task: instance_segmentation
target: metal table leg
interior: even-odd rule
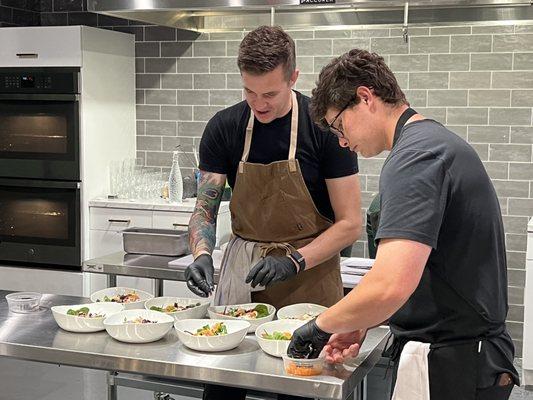
[[[155,296],[158,297],[162,297],[163,295],[164,280],[160,279],[154,279],[155,289]]]
[[[365,376],[354,391],[353,396],[354,400],[367,400],[367,377]]]
[[[108,274],[107,277],[107,287],[116,287],[117,283],[117,280],[116,275],[112,274]]]
[[[116,400],[118,399],[117,386],[115,382],[115,377],[117,373],[115,372],[108,372],[107,381],[107,400]]]

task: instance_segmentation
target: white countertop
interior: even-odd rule
[[[166,200],[160,199],[151,200],[119,199],[109,199],[101,197],[103,198],[96,198],[88,202],[90,207],[115,208],[149,210],[164,211],[187,212],[192,213],[196,202],[196,198],[192,198],[186,199],[182,202],[178,203],[172,203]],[[229,201],[223,201],[220,206],[219,213],[229,212]]]

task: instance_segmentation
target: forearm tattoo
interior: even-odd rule
[[[225,175],[218,174],[200,171],[200,177],[198,187],[198,196],[194,211],[189,222],[189,238],[190,250],[195,258],[204,253],[212,254],[216,240],[216,220],[221,200],[225,185]]]

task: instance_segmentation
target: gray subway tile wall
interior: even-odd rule
[[[440,121],[470,143],[482,159],[499,197],[506,234],[510,309],[508,318],[512,335],[516,342],[518,356],[521,350],[525,273],[524,268],[527,221],[533,210],[533,23],[519,25],[497,24],[487,26],[463,25],[409,28],[410,40],[406,44],[403,39],[401,27],[387,27],[290,31],[297,45],[297,62],[302,72],[296,88],[309,95],[322,67],[334,57],[354,47],[367,49],[381,54],[394,72],[412,106],[425,115]],[[171,163],[171,151],[179,144],[198,147],[206,122],[217,112],[242,99],[242,87],[236,60],[239,44],[245,32],[198,33],[87,14],[82,0],[41,0],[41,25],[60,25],[79,21],[136,35],[137,129],[137,154],[150,167],[168,171]],[[363,208],[367,206],[378,190],[380,170],[386,157],[385,153],[371,159],[360,159],[360,170]],[[0,24],[13,24],[14,7],[8,7],[0,0]],[[367,255],[365,236],[354,246],[353,254],[359,256]]]

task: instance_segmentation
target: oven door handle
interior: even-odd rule
[[[15,100],[22,101],[79,101],[79,94],[47,94],[25,93],[0,93],[0,101],[11,101]]]
[[[0,185],[4,186],[27,187],[42,188],[51,188],[80,189],[80,182],[72,181],[53,181],[30,179],[20,179],[4,178],[0,178]]]

